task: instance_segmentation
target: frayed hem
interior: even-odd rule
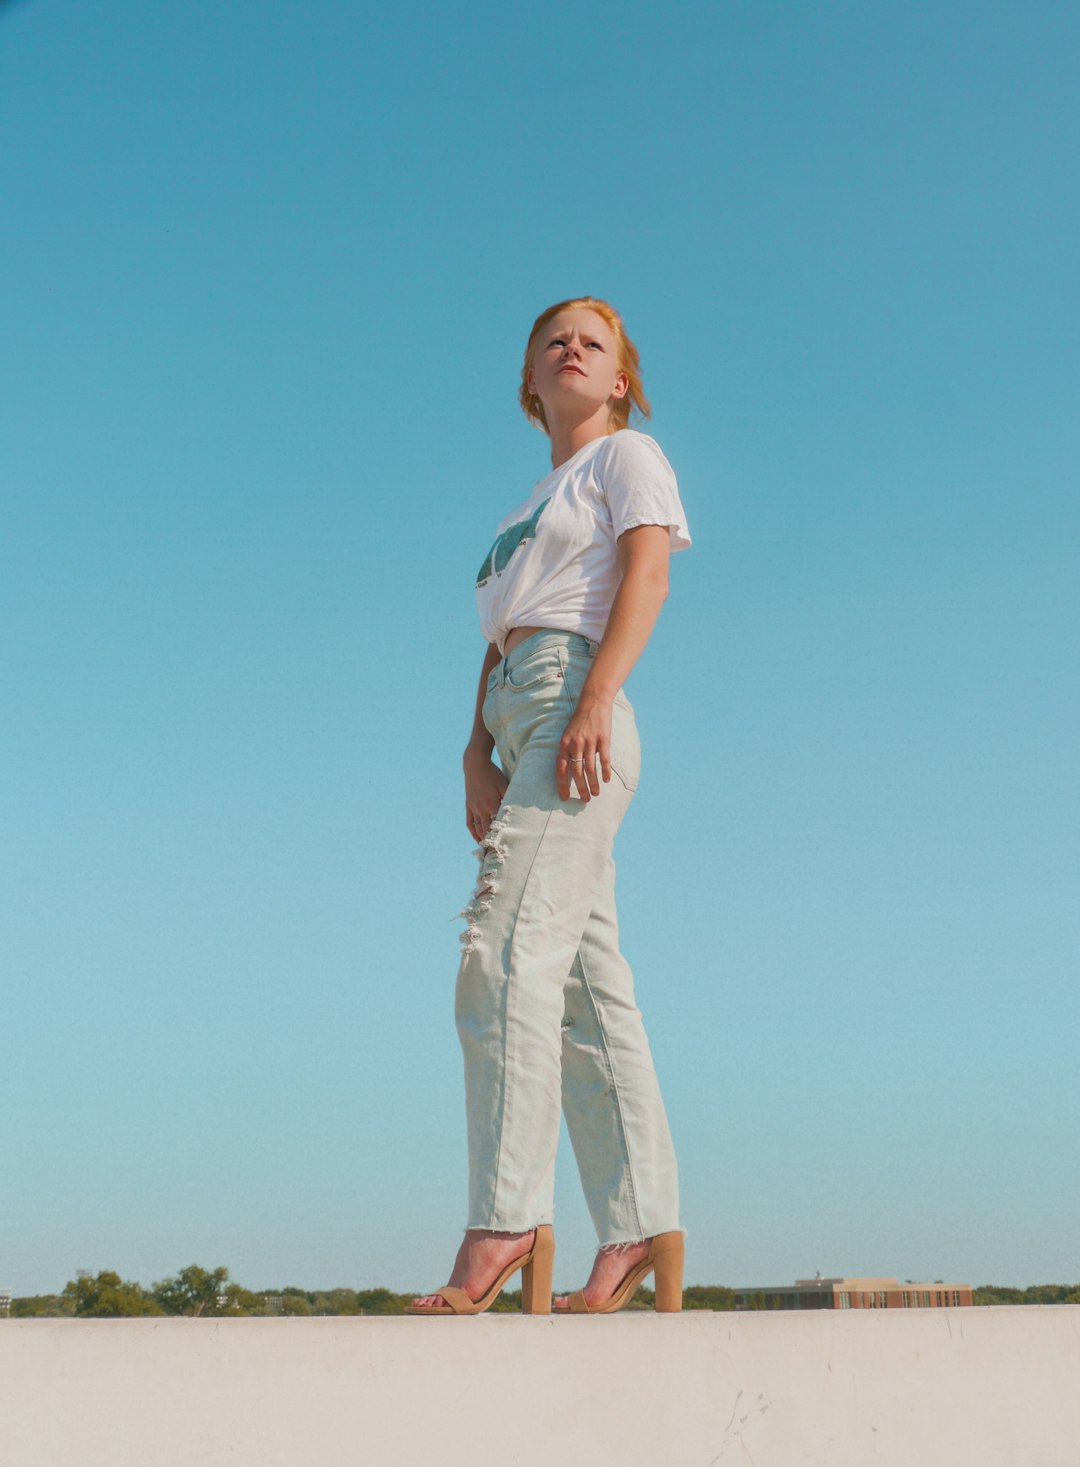
[[[541,1226],[550,1226],[550,1223],[539,1222],[531,1224],[525,1227],[514,1229],[500,1229],[489,1227],[485,1225],[466,1225],[464,1232],[481,1232],[487,1236],[498,1237],[516,1237],[532,1231]]]
[[[630,1239],[623,1239],[618,1241],[598,1244],[598,1251],[606,1253],[618,1254],[632,1248],[648,1242],[653,1238],[661,1234],[657,1233],[652,1235],[643,1235]],[[685,1240],[687,1229],[679,1227],[673,1229],[661,1230],[661,1232],[676,1232],[681,1233]]]

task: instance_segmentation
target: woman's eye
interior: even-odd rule
[[[602,352],[603,348],[602,345],[598,342],[590,342],[586,344]]]
[[[566,341],[562,338],[554,338],[548,345],[555,346],[564,346]]]

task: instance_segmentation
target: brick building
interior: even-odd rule
[[[894,1278],[824,1278],[820,1276],[811,1280],[797,1280],[793,1286],[774,1286],[754,1288],[739,1288],[734,1291],[736,1309],[847,1309],[965,1307],[973,1304],[971,1284],[900,1282]]]

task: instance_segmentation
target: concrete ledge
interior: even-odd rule
[[[11,1467],[301,1467],[416,1467],[430,1462],[465,1467],[638,1467],[1069,1467],[1080,1463],[1080,1306],[882,1312],[625,1315],[567,1319],[485,1316],[469,1319],[374,1318],[0,1322],[0,1460]]]

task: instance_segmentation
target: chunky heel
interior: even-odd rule
[[[685,1245],[683,1233],[672,1232],[655,1237],[653,1244],[655,1299],[654,1312],[679,1312],[682,1308],[682,1287]]]
[[[528,1260],[522,1265],[522,1312],[529,1314],[550,1314],[551,1308],[553,1263],[555,1251],[553,1229],[550,1225],[537,1226],[534,1245]]]

